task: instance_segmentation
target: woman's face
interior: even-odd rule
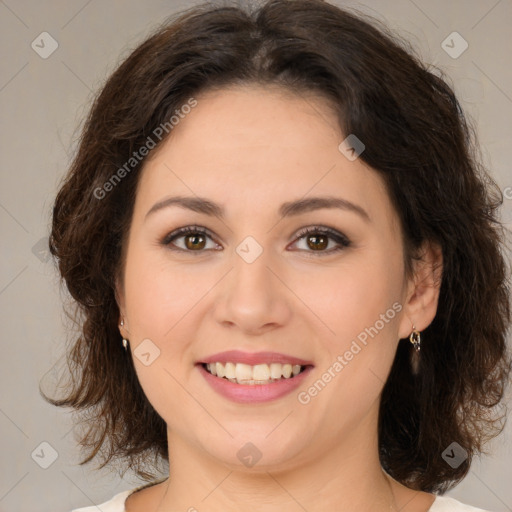
[[[338,147],[345,137],[340,134],[335,115],[320,98],[295,96],[276,89],[247,87],[207,93],[196,97],[197,105],[177,123],[164,145],[147,162],[140,178],[127,245],[123,284],[119,289],[121,310],[138,377],[149,400],[168,426],[170,449],[179,445],[232,466],[281,467],[313,462],[318,456],[375,442],[379,396],[390,370],[399,338],[409,336],[412,325],[403,306],[410,289],[404,275],[403,248],[398,220],[380,176],[359,159],[348,158]],[[214,372],[227,372],[242,383],[207,373],[205,362],[217,363]],[[247,384],[244,379],[264,380],[281,375],[276,382]],[[191,233],[171,234],[190,225]],[[337,200],[328,207],[325,200]],[[183,203],[170,201],[179,196]]]

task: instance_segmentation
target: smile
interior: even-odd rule
[[[286,364],[279,363],[248,365],[250,364],[228,362],[224,364],[220,362],[204,363],[204,367],[210,374],[219,378],[223,378],[233,383],[245,385],[263,385],[277,382],[283,379],[289,379],[298,375],[306,369],[306,366],[296,364],[284,363]]]
[[[216,393],[233,402],[251,404],[273,401],[289,395],[301,385],[314,368],[313,361],[301,359],[291,355],[269,352],[250,353],[237,350],[232,350],[211,355],[197,362],[196,367],[211,389]]]

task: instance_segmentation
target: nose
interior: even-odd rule
[[[227,327],[237,328],[244,333],[250,335],[258,335],[287,324],[292,316],[292,294],[284,283],[286,280],[281,276],[276,258],[272,258],[270,251],[264,250],[254,261],[246,260],[234,250],[232,257],[232,269],[225,278],[217,289],[217,296],[215,302],[215,320]]]

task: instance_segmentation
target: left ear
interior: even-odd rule
[[[413,324],[420,332],[429,326],[436,314],[437,310],[442,278],[443,263],[442,250],[439,245],[429,241],[422,246],[418,259],[413,260],[413,273],[408,282],[406,299],[403,305],[403,315],[399,329],[399,334],[400,338],[407,338],[411,334]]]

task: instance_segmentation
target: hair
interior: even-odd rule
[[[119,309],[114,288],[123,266],[123,248],[132,217],[137,181],[147,156],[136,161],[129,160],[151,139],[156,151],[166,139],[156,140],[158,131],[194,95],[216,88],[250,85],[276,86],[298,94],[315,93],[334,106],[342,134],[354,134],[367,146],[359,157],[382,177],[401,223],[407,273],[425,241],[436,243],[442,250],[443,266],[437,315],[423,334],[419,373],[412,373],[409,361],[412,344],[400,342],[381,399],[378,430],[380,462],[386,471],[402,484],[419,491],[444,493],[467,475],[473,456],[483,452],[484,444],[503,430],[505,414],[501,407],[512,363],[505,343],[510,322],[509,269],[502,251],[506,234],[497,214],[504,197],[479,158],[477,138],[443,72],[422,62],[411,46],[379,21],[360,12],[344,10],[321,0],[270,0],[252,12],[236,7],[197,6],[173,15],[119,65],[97,95],[83,127],[76,155],[55,199],[49,247],[74,303],[79,334],[66,351],[68,370],[73,382],[62,399],[43,397],[54,405],[74,408],[87,428],[78,441],[87,454],[81,465],[101,455],[102,467],[117,460],[147,481],[155,476],[142,468],[152,455],[156,463],[168,460],[166,425],[146,397],[138,381],[130,353],[123,350],[118,329]],[[452,468],[441,455],[455,441],[467,452],[467,460]]]

